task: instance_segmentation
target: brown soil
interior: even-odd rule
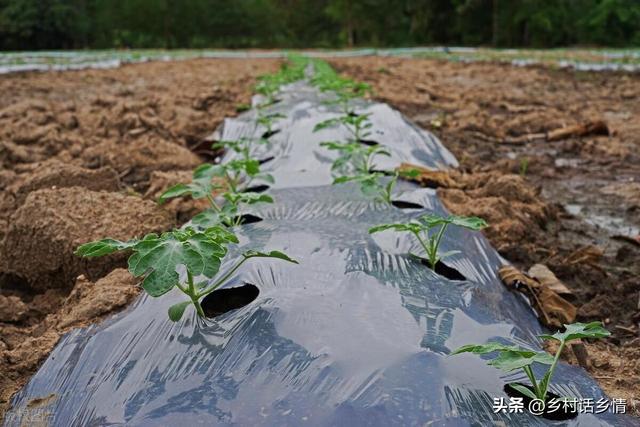
[[[92,279],[100,278],[117,266],[124,266],[125,254],[89,260],[75,256],[73,252],[80,244],[106,237],[123,240],[169,229],[175,224],[171,212],[160,209],[155,202],[114,192],[96,192],[80,187],[42,189],[31,192],[23,203],[9,219],[10,224],[0,248],[0,271],[13,277],[20,289],[28,287],[40,292],[56,287],[69,288],[78,275],[85,274]]]
[[[255,76],[276,70],[278,62],[269,60],[195,60],[170,63],[152,63],[126,66],[118,69],[52,73],[29,73],[0,76],[0,182],[0,420],[6,410],[11,396],[27,381],[64,333],[70,329],[99,321],[130,303],[139,291],[135,282],[125,269],[125,257],[115,256],[89,261],[79,259],[72,254],[78,244],[107,236],[124,239],[167,229],[192,215],[200,206],[190,201],[175,201],[159,207],[155,202],[158,195],[169,186],[189,178],[191,169],[211,156],[207,138],[224,118],[235,114],[237,105],[249,103]]]
[[[634,119],[640,115],[640,75],[561,71],[540,67],[523,68],[489,63],[468,64],[430,60],[370,57],[333,60],[333,65],[341,72],[372,84],[375,98],[393,105],[422,126],[434,132],[459,160],[463,177],[454,186],[437,190],[446,205],[453,213],[482,216],[492,224],[485,233],[503,256],[525,270],[537,263],[546,264],[573,292],[573,303],[579,307],[578,320],[603,320],[613,335],[608,341],[586,344],[591,362],[589,370],[611,397],[628,398],[630,411],[640,416],[640,369],[638,349],[640,342],[640,214],[640,122]],[[589,135],[550,142],[543,140],[518,143],[504,143],[526,134],[539,133],[596,120],[604,120],[612,131],[610,136]]]

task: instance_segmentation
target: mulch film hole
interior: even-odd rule
[[[280,132],[279,128],[274,130],[268,131],[263,133],[261,138],[268,139],[272,136]]]
[[[258,160],[259,164],[261,165],[266,163],[275,159],[274,155],[263,159]]]
[[[244,192],[246,192],[261,193],[267,191],[270,187],[271,186],[265,184],[263,185],[259,185],[251,186],[242,191]]]
[[[545,408],[543,414],[532,414],[534,415],[541,416],[546,419],[556,421],[564,421],[576,418],[578,416],[579,412],[576,405],[560,403],[558,409],[551,411],[548,404],[552,399],[561,400],[560,396],[550,392],[547,392],[547,398],[545,404]],[[507,383],[504,387],[504,391],[508,396],[522,398],[523,400],[525,410],[529,409],[529,404],[532,400],[531,398],[514,389]],[[520,383],[516,383],[518,384],[533,391],[532,387],[528,385]]]
[[[250,214],[244,214],[240,216],[240,219],[239,224],[242,225],[251,224],[259,222],[263,220],[263,219],[257,216]],[[234,217],[234,222],[238,223],[237,221],[238,217]]]
[[[402,209],[424,209],[424,206],[421,205],[416,203],[406,201],[394,200],[390,202],[392,203],[391,204],[397,208]]]
[[[241,308],[249,304],[255,300],[259,294],[259,288],[251,284],[247,284],[238,287],[215,290],[202,300],[201,305],[207,318],[213,318],[233,310]]]
[[[365,140],[362,139],[358,140],[358,142],[364,145],[371,146],[378,146],[379,144],[378,142],[371,140]]]
[[[434,272],[450,280],[457,281],[464,281],[468,279],[456,269],[447,265],[441,261],[437,261]],[[431,269],[429,262],[424,258],[420,258],[421,263]]]

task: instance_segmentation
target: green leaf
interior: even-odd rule
[[[226,254],[226,249],[210,235],[189,228],[185,230],[166,233],[159,237],[151,236],[140,241],[134,246],[134,253],[129,259],[129,271],[136,277],[145,275],[142,286],[150,295],[155,297],[163,295],[178,284],[179,276],[176,270],[179,265],[184,265],[192,275],[197,276],[202,274],[208,277],[213,277],[219,270],[222,257]]]
[[[103,239],[101,240],[95,241],[83,244],[78,247],[74,253],[76,255],[86,257],[97,257],[107,255],[122,250],[128,249],[134,246],[139,241],[135,240],[126,241],[126,242],[113,239]]]
[[[271,174],[266,173],[262,173],[254,176],[255,181],[256,180],[260,180],[270,184],[274,184],[275,183],[275,179],[274,178]]]
[[[441,225],[447,224],[449,223],[448,219],[439,215],[433,214],[425,214],[418,218],[418,221],[424,225],[424,229],[427,230],[435,227]]]
[[[461,251],[455,250],[451,250],[453,251],[449,251],[442,253],[438,253],[438,255],[439,259],[443,259],[447,257],[461,253]]]
[[[225,243],[234,243],[238,244],[239,242],[237,236],[227,228],[219,225],[214,225],[214,226],[206,228],[207,229],[203,232],[214,240],[218,242]]]
[[[409,170],[400,170],[399,172],[399,176],[405,178],[416,178],[420,175],[420,171],[416,169],[411,169]]]
[[[168,199],[182,196],[186,194],[190,194],[192,192],[186,184],[178,184],[171,187],[163,193],[161,195],[158,200],[160,204],[164,203]]]
[[[282,252],[278,251],[271,251],[267,253],[253,250],[249,250],[251,251],[247,251],[242,255],[246,258],[260,257],[275,258],[298,264],[298,262]]]
[[[487,227],[488,224],[482,218],[476,217],[468,217],[452,215],[447,218],[448,222],[452,224],[474,230],[479,230],[483,228]]]
[[[336,125],[340,122],[339,118],[334,118],[326,120],[316,124],[314,127],[313,132],[316,132]]]
[[[218,226],[225,223],[223,222],[227,219],[212,209],[208,209],[194,216],[191,221],[195,226],[205,229]]]
[[[562,342],[566,342],[578,339],[587,338],[603,338],[611,335],[609,331],[604,328],[602,323],[598,321],[587,323],[576,323],[565,325],[565,332],[557,332],[552,335],[540,335],[541,338],[546,339],[553,339]]]
[[[489,362],[488,365],[489,365],[502,370],[508,372],[528,366],[532,365],[535,362],[551,365],[553,362],[553,358],[545,352],[532,352],[534,351],[519,349],[521,350],[500,351],[499,355]]]
[[[531,399],[538,399],[538,397],[533,391],[526,387],[516,383],[509,383],[508,385],[517,391]]]
[[[528,366],[534,363],[539,363],[549,365],[553,363],[554,358],[546,352],[537,352],[532,350],[526,349],[511,345],[506,345],[499,343],[488,343],[483,345],[472,344],[463,346],[455,350],[452,355],[468,352],[476,354],[481,354],[498,353],[488,364],[494,367],[508,372]]]
[[[274,199],[270,195],[262,193],[248,192],[244,192],[240,193],[226,193],[222,196],[229,202],[235,205],[243,204],[247,204],[249,205],[259,203],[273,203]]]
[[[454,355],[462,353],[469,352],[477,354],[485,354],[494,352],[499,351],[516,351],[521,349],[516,346],[510,345],[506,345],[499,343],[492,342],[485,344],[471,344],[465,345],[457,349],[450,354]]]
[[[206,197],[215,190],[223,187],[213,182],[214,177],[220,177],[224,176],[224,170],[218,165],[204,164],[199,166],[194,170],[192,182],[188,184],[178,184],[170,188],[161,195],[159,199],[159,203],[164,203],[167,199],[188,195],[195,199]]]
[[[168,314],[171,321],[175,322],[179,321],[182,317],[184,313],[186,308],[190,305],[191,305],[191,301],[185,301],[172,305],[168,310]]]
[[[421,231],[421,225],[411,222],[407,223],[383,224],[369,228],[369,233],[371,234],[387,230],[392,230],[401,232],[403,231],[415,233]]]

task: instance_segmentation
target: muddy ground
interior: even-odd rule
[[[587,345],[589,370],[610,396],[628,399],[629,411],[640,415],[640,122],[640,74],[578,72],[539,67],[524,68],[490,63],[469,64],[429,60],[368,57],[335,60],[331,62],[340,72],[373,85],[375,99],[391,104],[421,126],[435,133],[458,159],[464,175],[455,185],[443,185],[437,191],[447,207],[454,213],[484,217],[492,225],[484,232],[503,256],[525,271],[538,262],[548,266],[573,294],[568,299],[578,307],[578,321],[603,320],[614,336],[606,341]],[[565,127],[599,121],[606,122],[610,135],[593,134],[552,141],[541,139],[529,141],[521,136],[539,134]],[[576,357],[568,352],[565,357],[576,364]]]
[[[255,76],[277,69],[276,60],[197,60],[129,65],[118,69],[52,73],[29,73],[0,76],[0,218],[0,418],[13,394],[26,382],[66,330],[94,322],[129,304],[139,291],[123,268],[125,259],[119,256],[87,264],[71,254],[77,244],[107,235],[122,238],[165,230],[191,216],[199,206],[175,201],[159,208],[153,201],[165,187],[189,178],[191,168],[212,156],[205,139],[225,117],[236,115],[236,106],[249,102]],[[591,372],[611,396],[640,401],[640,282],[640,242],[633,241],[640,225],[640,121],[640,77],[621,74],[578,73],[539,68],[518,68],[494,64],[466,64],[399,58],[360,58],[331,61],[340,71],[373,84],[376,98],[393,105],[422,126],[436,133],[460,161],[464,175],[453,185],[440,187],[439,194],[452,212],[484,216],[492,225],[485,233],[504,256],[525,270],[536,262],[546,264],[573,292],[572,300],[579,308],[579,320],[603,320],[615,335],[604,343],[587,344]],[[606,121],[613,135],[572,138],[551,142],[504,143],[525,134],[541,132],[594,119]]]

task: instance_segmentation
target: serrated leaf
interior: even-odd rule
[[[477,217],[468,217],[452,215],[447,218],[448,222],[452,224],[474,230],[479,230],[486,227],[487,225],[486,221],[481,218]]]
[[[226,200],[232,204],[237,205],[242,203],[249,205],[259,203],[273,203],[274,199],[270,195],[262,193],[248,192],[244,192],[240,193],[226,193],[222,195]]]
[[[219,225],[215,225],[207,228],[204,232],[206,234],[216,241],[224,243],[239,243],[237,236],[227,228]]]
[[[221,258],[226,254],[226,249],[210,235],[190,229],[167,233],[159,237],[145,239],[137,243],[134,248],[135,253],[129,258],[129,271],[136,277],[145,275],[142,286],[152,297],[160,296],[172,289],[178,282],[179,278],[177,271],[178,266],[183,265],[195,276],[203,274],[207,277],[212,277],[219,271]]]
[[[587,338],[603,338],[611,335],[609,331],[604,328],[601,322],[595,321],[596,322],[584,323],[576,323],[565,325],[565,332],[557,332],[552,335],[540,335],[541,338],[546,339],[552,339],[566,342],[578,339]]]
[[[191,301],[185,301],[172,305],[168,310],[168,315],[171,321],[175,322],[179,321],[182,317],[187,307],[192,304]]]
[[[369,233],[371,234],[387,230],[392,230],[400,232],[404,231],[408,232],[417,233],[421,230],[421,225],[412,222],[407,223],[382,224],[377,226],[375,226],[369,229]]]
[[[224,223],[225,217],[222,216],[217,212],[212,209],[208,209],[196,215],[192,218],[191,222],[198,227],[205,229],[213,227],[219,226]]]
[[[487,363],[489,365],[502,370],[508,372],[528,366],[532,365],[535,362],[549,364],[553,363],[553,358],[546,353],[539,353],[528,350],[511,351],[501,351],[497,357]],[[545,357],[544,355],[549,356],[549,358]]]
[[[122,250],[128,249],[134,246],[139,241],[135,240],[126,241],[126,242],[113,239],[103,239],[101,240],[95,241],[83,244],[78,247],[74,253],[76,255],[86,257],[97,257],[107,255]]]

